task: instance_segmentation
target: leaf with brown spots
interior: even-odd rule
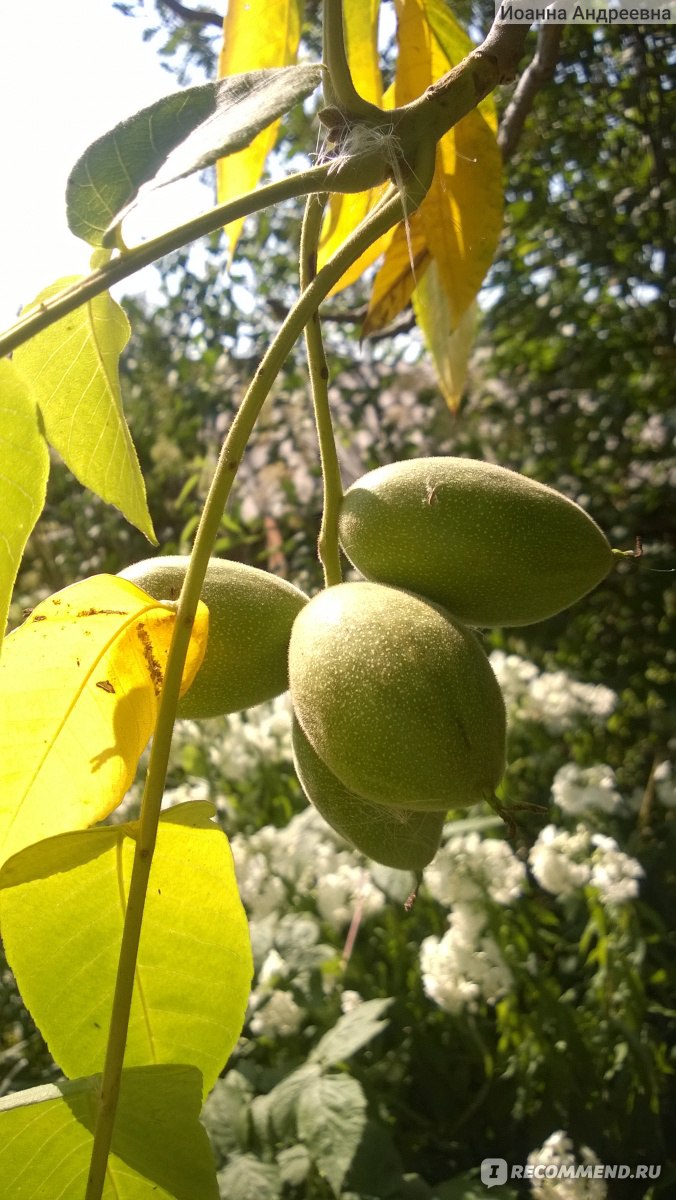
[[[175,608],[153,599],[129,581],[102,574],[73,585],[38,605],[26,622],[5,639],[0,667],[0,864],[23,847],[64,831],[84,828],[105,817],[118,805],[135,776],[138,760],[156,725],[159,697],[175,620]],[[188,689],[201,664],[208,634],[208,610],[200,603],[194,626],[182,683],[182,693]]]

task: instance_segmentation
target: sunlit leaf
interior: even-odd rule
[[[67,214],[70,230],[94,245],[113,244],[116,229],[143,185],[154,179],[164,184],[208,166],[222,156],[243,149],[263,129],[319,85],[321,68],[307,64],[290,72],[248,70],[231,78],[187,89],[161,99],[122,122],[91,144],[72,169],[67,186]],[[246,67],[285,65],[283,63],[250,61]]]
[[[219,1200],[215,1167],[206,1132],[198,1120],[201,1103],[201,1080],[197,1069],[183,1065],[132,1068],[124,1072],[102,1200]],[[0,1099],[0,1174],[4,1196],[14,1200],[83,1200],[91,1154],[100,1076],[20,1091]]]
[[[134,585],[115,576],[99,575],[75,584],[41,602],[23,624],[5,639],[0,667],[0,864],[15,852],[46,837],[69,830],[85,828],[108,814],[121,800],[134,777],[138,760],[155,727],[161,686],[175,618],[172,607],[154,601]],[[195,622],[182,682],[182,693],[187,690],[202,662],[208,631],[208,611],[200,604]]]
[[[247,923],[238,892],[231,852],[225,835],[213,822],[214,806],[202,802],[178,806],[162,816],[151,872],[140,943],[125,1060],[125,1066],[180,1062],[199,1068],[206,1096],[232,1051],[243,1024],[253,970]],[[7,957],[23,998],[57,1062],[66,1075],[73,1076],[102,1070],[138,823],[65,834],[45,840],[13,856],[0,872],[0,926]]]
[[[407,238],[403,224],[374,249],[385,251],[383,263],[376,276],[363,333],[374,332],[387,326],[409,301],[417,284],[423,280],[430,260],[436,264],[443,313],[435,320],[427,313],[427,340],[440,350],[439,330],[443,325],[445,337],[459,327],[464,314],[475,299],[494,256],[502,225],[501,161],[495,134],[495,108],[492,100],[472,111],[442,138],[437,149],[437,164],[433,182],[417,213],[410,218]],[[473,45],[442,0],[397,0],[399,54],[394,84],[393,102],[398,106],[412,102],[470,52]],[[467,324],[444,353],[453,357],[455,381],[452,387],[448,377],[449,361],[441,385],[449,401],[460,385],[460,359],[469,352]],[[339,283],[341,287],[356,280],[373,258],[373,252]],[[436,327],[432,338],[431,323]]]
[[[295,62],[300,36],[302,17],[302,0],[229,0],[224,23],[224,38],[218,66],[219,79],[227,78],[238,72],[286,66]],[[235,197],[252,191],[259,182],[267,156],[277,140],[279,122],[268,125],[246,148],[217,163],[217,195],[219,203],[225,203]],[[232,260],[243,223],[239,219],[226,227]]]
[[[420,328],[434,363],[441,391],[451,411],[456,411],[462,398],[466,379],[469,356],[474,337],[477,315],[476,301],[469,305],[454,329],[446,296],[440,281],[437,263],[433,261],[428,270],[418,282],[413,295],[413,304],[417,323]]]
[[[364,336],[387,327],[406,306],[410,299],[416,285],[427,271],[430,261],[419,213],[414,213],[409,220],[408,233],[403,223],[397,226],[386,253],[383,264],[376,275],[362,332]]]
[[[129,338],[129,325],[123,309],[105,292],[94,298],[31,339],[16,350],[13,361],[23,376],[40,409],[47,439],[79,481],[106,501],[118,507],[126,518],[156,544],[156,539],[147,505],[145,488],[136,453],[123,412],[118,370],[119,357]],[[35,307],[78,279],[74,277],[60,280],[40,293],[30,308]]]
[[[0,361],[0,635],[4,633],[12,590],[27,539],[44,505],[49,467],[48,448],[39,426],[35,400],[12,362],[4,359]]]

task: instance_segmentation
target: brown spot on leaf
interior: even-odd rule
[[[140,621],[136,628],[137,635],[141,644],[143,654],[151,681],[153,685],[156,695],[159,695],[162,686],[163,678],[162,668],[155,657],[150,637],[144,624]]]

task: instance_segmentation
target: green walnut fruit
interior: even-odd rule
[[[295,717],[292,732],[293,753],[295,769],[306,796],[329,825],[354,847],[376,862],[402,870],[420,871],[431,861],[439,847],[444,821],[444,812],[427,812],[388,807],[369,801],[344,786],[316,753]]]
[[[215,558],[210,560],[201,596],[209,610],[209,632],[205,659],[191,686],[179,702],[178,717],[194,719],[207,718],[248,708],[278,695],[288,689],[288,645],[294,620],[308,600],[304,593],[289,583],[264,571],[237,562]],[[119,574],[145,590],[155,599],[177,600],[189,562],[188,556],[167,556],[145,560],[128,567]]]
[[[346,493],[340,515],[340,541],[349,559],[366,578],[419,593],[446,607],[456,618],[470,625],[521,626],[550,617],[580,599],[606,576],[614,563],[613,553],[602,531],[583,509],[553,489],[505,468],[471,459],[437,457],[397,463],[374,470],[357,481]]]
[[[454,621],[444,609],[412,593],[368,582],[339,584],[315,596],[295,619],[289,651],[290,690],[295,713],[314,751],[346,788],[376,803],[413,810],[440,811],[492,798],[505,766],[505,711],[500,689],[482,648],[472,632]]]

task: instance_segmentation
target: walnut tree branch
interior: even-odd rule
[[[498,134],[498,141],[505,163],[512,156],[521,137],[526,119],[532,108],[536,95],[550,80],[554,73],[558,59],[563,30],[563,26],[549,25],[540,29],[535,54],[531,62],[522,75],[504,115]]]

